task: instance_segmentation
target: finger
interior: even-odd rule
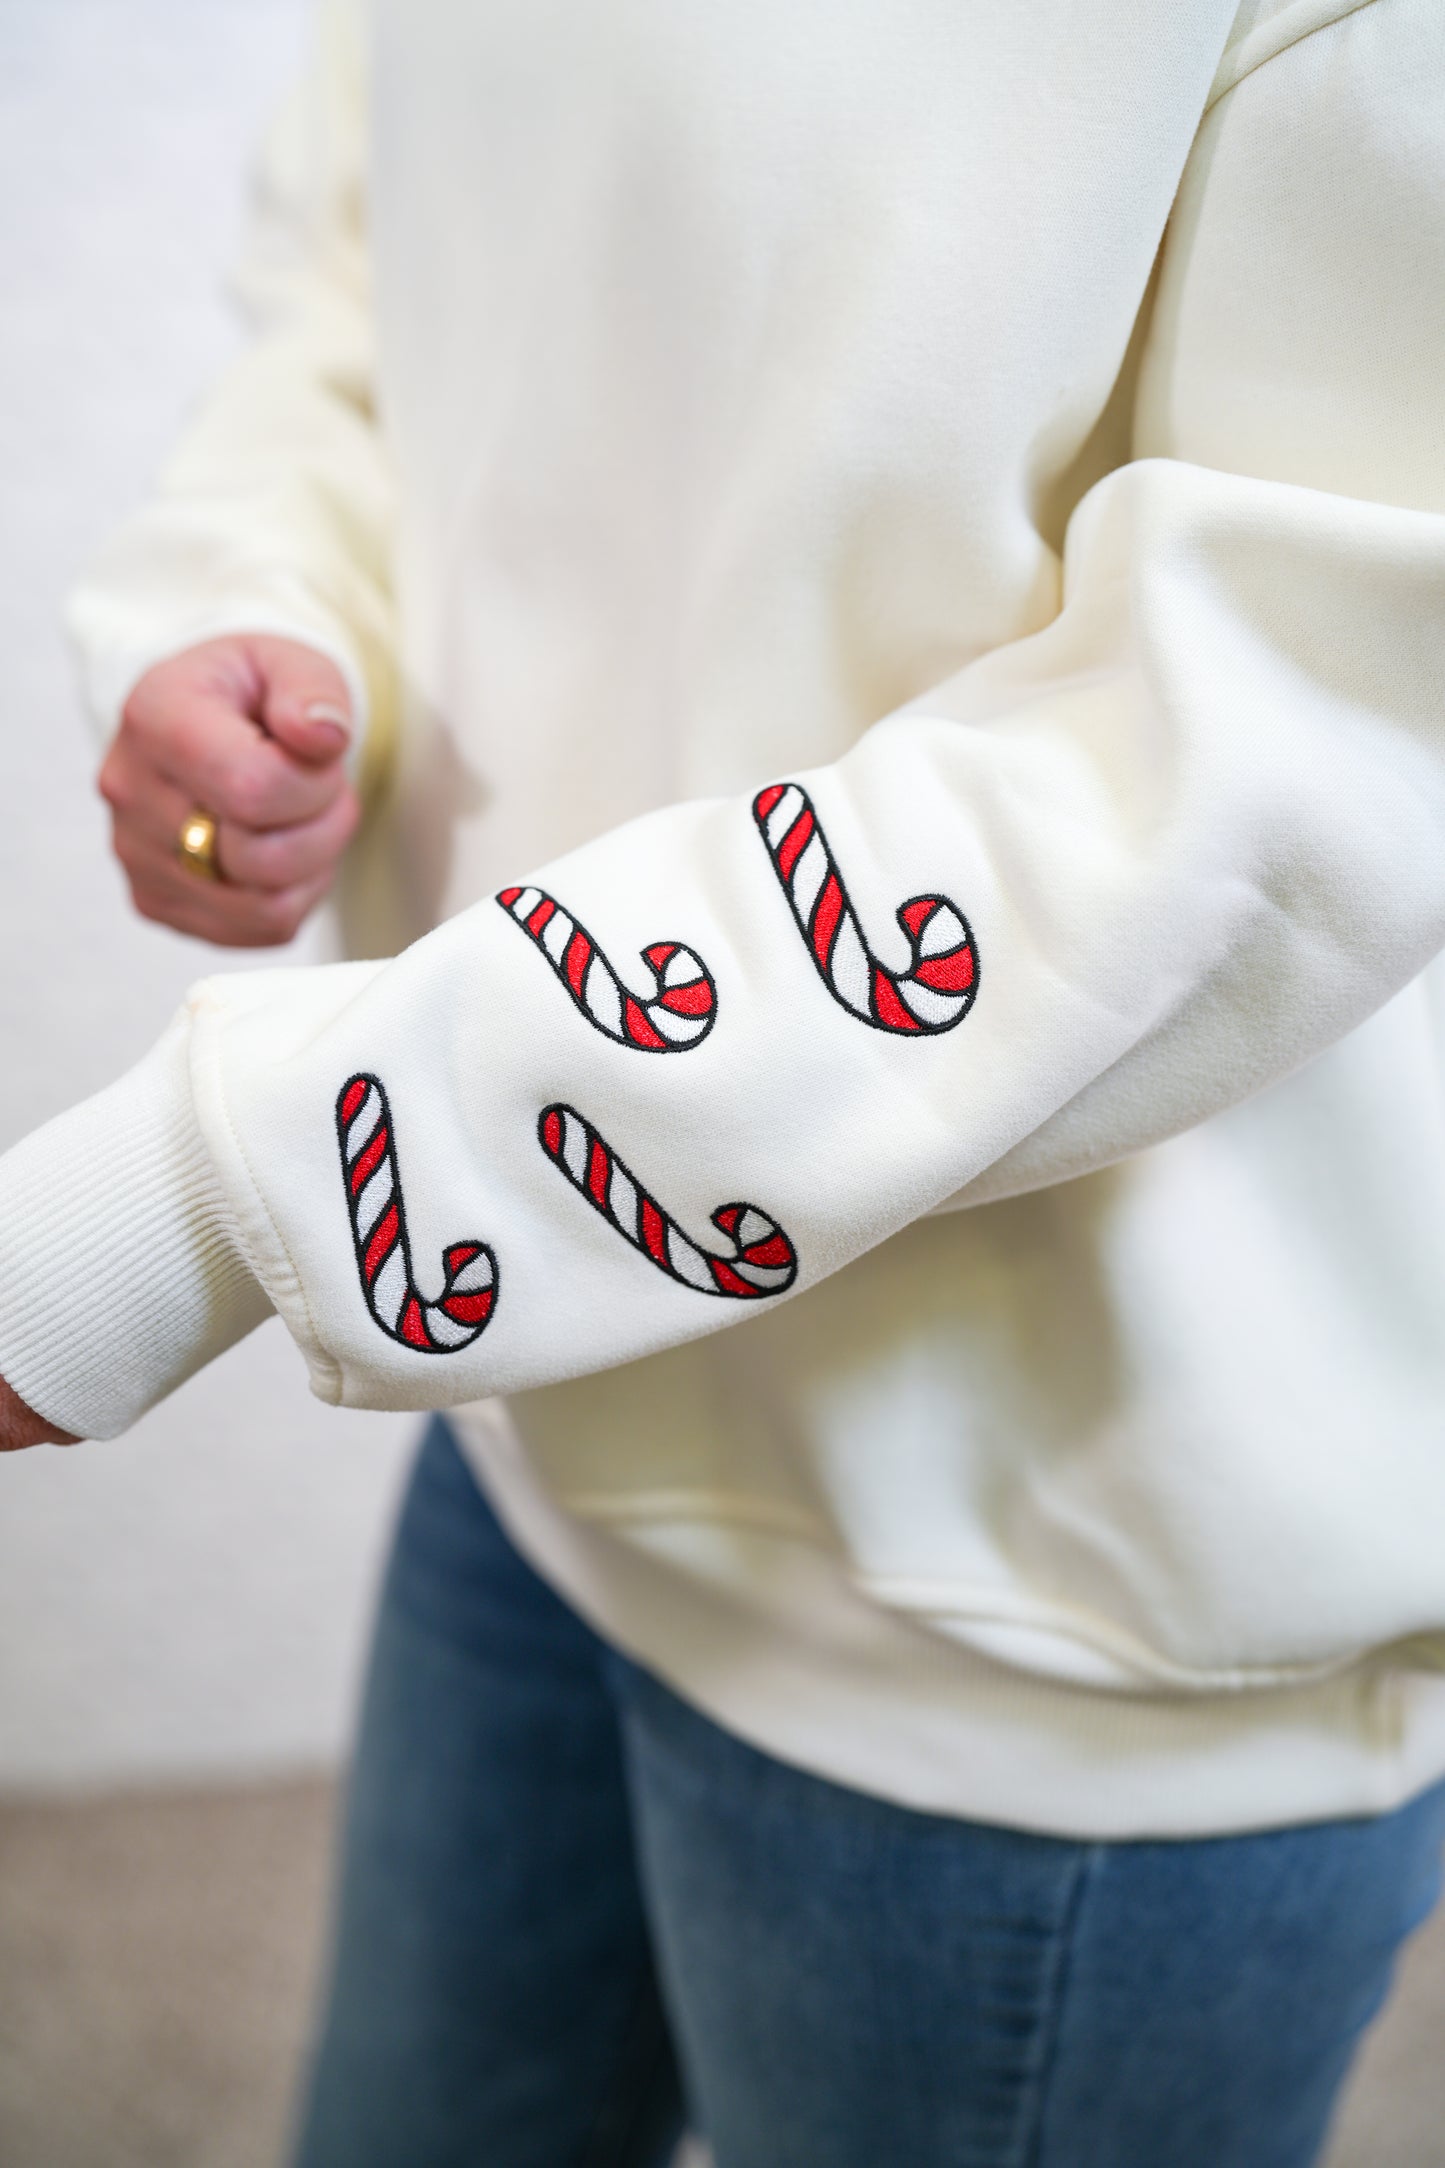
[[[117,850],[129,880],[134,904],[142,916],[199,939],[227,947],[271,947],[288,942],[331,887],[331,871],[281,890],[242,888],[201,877],[149,840],[131,836],[118,841]]]
[[[344,677],[331,659],[309,647],[290,640],[253,635],[249,643],[261,677],[258,717],[271,737],[295,757],[307,763],[321,764],[339,759],[347,749],[352,733],[351,700]]]
[[[131,700],[169,694],[189,699],[215,693],[304,763],[323,765],[343,756],[351,740],[353,719],[350,693],[345,677],[332,659],[307,643],[279,635],[243,632],[200,643],[159,663],[134,687]]]
[[[254,829],[290,826],[316,818],[349,786],[340,760],[313,766],[297,761],[223,691],[160,677],[144,698],[129,703],[121,730],[132,738],[138,757],[184,795],[189,805],[200,804],[217,817]]]
[[[99,789],[112,811],[115,848],[123,863],[137,852],[176,854],[182,827],[197,808],[195,793],[181,789],[158,769],[148,755],[138,751],[133,738],[123,731],[112,743],[99,774]]]
[[[309,822],[258,832],[223,820],[217,831],[217,863],[223,879],[229,884],[266,891],[283,891],[320,877],[330,878],[360,819],[360,804],[349,785],[321,814]]]
[[[220,948],[269,949],[291,942],[331,886],[329,879],[317,880],[287,891],[233,890],[222,884],[210,884],[158,872],[132,881],[132,898],[139,915]]]
[[[218,946],[233,948],[273,948],[291,943],[315,908],[325,899],[332,885],[330,874],[284,891],[240,891],[247,904],[244,912],[221,918],[215,932],[206,936]],[[222,885],[216,892],[223,897],[227,893]]]
[[[360,805],[354,790],[347,783],[328,807],[312,821],[260,832],[223,820],[217,826],[216,863],[222,879],[230,886],[282,890],[330,873],[360,821]],[[123,758],[108,758],[101,785],[115,815],[115,846],[124,863],[133,855],[153,859],[158,854],[174,858],[180,829],[194,808],[194,799],[154,771],[135,777],[136,761]],[[178,868],[195,879],[194,869]]]

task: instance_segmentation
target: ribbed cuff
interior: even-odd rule
[[[181,1015],[147,1056],[113,1086],[49,1122],[0,1159],[0,1374],[33,1409],[59,1427],[91,1439],[117,1436],[181,1382],[263,1321],[272,1307],[235,1246],[228,1208],[195,1119],[188,1073],[189,1017]]]

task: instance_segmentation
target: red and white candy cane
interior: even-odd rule
[[[891,972],[870,949],[811,800],[801,786],[792,782],[768,786],[753,800],[753,814],[814,965],[834,998],[849,1012],[878,1029],[905,1035],[937,1034],[955,1028],[973,1003],[978,985],[978,952],[966,919],[946,896],[922,895],[905,902],[895,913],[910,946],[910,964],[904,972]]]
[[[457,1352],[478,1338],[494,1313],[499,1275],[493,1250],[480,1240],[467,1240],[452,1245],[443,1252],[444,1285],[440,1298],[428,1302],[415,1285],[391,1114],[386,1091],[376,1076],[364,1072],[349,1079],[337,1097],[336,1118],[355,1252],[365,1299],[373,1319],[390,1337],[423,1353]]]
[[[616,1042],[645,1051],[670,1052],[696,1046],[711,1028],[716,1015],[716,989],[705,965],[689,948],[672,941],[656,942],[640,953],[653,974],[656,991],[650,999],[639,1000],[624,986],[591,935],[547,893],[534,886],[505,888],[495,899],[535,941],[580,1010],[594,1026]]]
[[[702,1293],[741,1298],[769,1297],[784,1292],[796,1278],[797,1261],[792,1242],[774,1220],[750,1204],[739,1202],[719,1206],[710,1218],[732,1245],[731,1257],[721,1257],[696,1245],[648,1193],[590,1122],[572,1107],[558,1103],[543,1109],[537,1132],[544,1151],[589,1202],[621,1235],[663,1272]]]

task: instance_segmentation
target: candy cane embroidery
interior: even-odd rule
[[[691,950],[676,942],[657,942],[640,953],[652,972],[656,991],[651,999],[638,1001],[619,980],[607,958],[585,929],[543,890],[532,886],[504,888],[495,899],[529,934],[588,1021],[617,1043],[647,1051],[680,1051],[700,1043],[711,1028],[716,1014],[716,987],[704,964]]]
[[[870,950],[811,800],[798,784],[771,784],[754,799],[752,811],[797,924],[824,984],[843,1007],[873,1027],[898,1034],[937,1034],[956,1027],[973,1003],[978,983],[978,952],[967,921],[947,897],[923,894],[904,903],[895,914],[909,942],[911,963],[905,973],[890,972]]]
[[[680,1282],[707,1294],[751,1299],[784,1293],[796,1277],[797,1261],[792,1243],[776,1222],[753,1206],[742,1202],[720,1206],[711,1215],[712,1222],[731,1242],[734,1253],[730,1260],[699,1248],[655,1201],[585,1117],[566,1104],[552,1104],[539,1116],[538,1133],[543,1149],[577,1189],[609,1223],[658,1268]]]
[[[382,1330],[398,1341],[422,1352],[451,1353],[475,1341],[489,1322],[497,1298],[498,1272],[494,1253],[487,1244],[472,1239],[449,1246],[443,1254],[444,1289],[435,1303],[422,1297],[415,1285],[391,1115],[386,1092],[377,1077],[362,1072],[348,1080],[337,1097],[336,1121],[356,1258],[368,1310]]]

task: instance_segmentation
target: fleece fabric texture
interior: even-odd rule
[[[332,1401],[457,1410],[475,1463],[531,1557],[594,1621],[721,1720],[777,1754],[903,1802],[1083,1834],[1214,1830],[1384,1808],[1445,1771],[1445,1020],[1445,432],[1445,17],[1434,3],[867,0],[514,7],[379,0],[325,13],[315,70],[272,138],[243,286],[260,330],[77,596],[73,618],[102,725],[149,663],[225,626],[290,630],[343,659],[366,712],[374,812],[345,880],[354,946],[394,960],[212,980],[103,1120],[71,1115],[0,1167],[0,1372],[58,1422],[110,1435],[273,1304]],[[48,1178],[112,1246],[147,1212],[122,1309],[65,1335],[76,1210],[46,1210]]]

